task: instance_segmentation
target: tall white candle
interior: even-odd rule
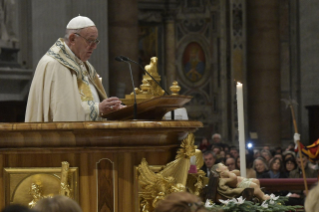
[[[244,110],[243,91],[243,86],[241,83],[237,82],[236,90],[237,92],[237,106],[238,126],[239,141],[240,161],[240,172],[242,177],[246,177],[246,157],[245,138],[244,119]]]

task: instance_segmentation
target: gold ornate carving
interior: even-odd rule
[[[143,76],[142,83],[139,88],[135,88],[137,103],[139,103],[150,99],[156,97],[164,95],[165,91],[159,86],[157,84],[149,75],[145,74]],[[152,77],[158,82],[162,81],[161,80],[161,76],[158,74],[157,65],[158,58],[156,57],[152,57],[150,61],[150,64],[145,66],[145,70],[149,72]],[[125,95],[125,99],[121,99],[124,104],[129,105],[133,105],[134,103],[134,94],[133,91],[130,95]],[[175,81],[177,83],[174,87],[174,91],[176,93],[171,95],[178,95],[178,93],[180,89],[177,82]]]
[[[202,159],[201,151],[200,153],[196,152],[197,145],[196,147],[194,144],[194,136],[193,134],[189,134],[182,142],[181,147],[177,152],[177,154],[175,160],[169,163],[165,166],[164,170],[160,172],[163,175],[167,176],[171,176],[175,178],[177,182],[186,185],[187,175],[191,164],[190,163],[190,158],[196,154],[196,161],[198,160],[202,160],[201,157]],[[197,166],[198,171],[201,167]]]
[[[181,147],[177,152],[176,159],[163,167],[159,167],[149,166],[145,158],[142,159],[141,164],[137,168],[137,176],[140,189],[139,195],[139,199],[140,211],[145,212],[153,210],[157,203],[167,195],[174,192],[185,191],[186,187],[190,187],[190,191],[196,195],[198,195],[206,183],[205,178],[205,173],[199,170],[203,164],[203,161],[201,152],[196,150],[196,146],[194,144],[194,134],[189,134],[187,138],[183,140]],[[190,158],[195,155],[198,160],[196,160],[197,174],[188,174],[190,166]]]
[[[189,192],[194,194],[198,196],[199,196],[201,191],[204,186],[208,184],[209,179],[206,176],[205,178],[205,174],[202,170],[201,172],[189,174],[188,175],[186,186]]]
[[[172,93],[171,95],[179,95],[179,91],[181,90],[181,87],[179,86],[177,81],[174,81],[172,84],[172,86],[170,86],[170,89]]]
[[[143,192],[144,193],[140,193],[141,197],[142,200],[140,204],[143,209],[144,207],[144,211],[149,210],[150,206],[155,207],[157,202],[165,197],[165,195],[175,192],[180,191],[185,191],[185,186],[176,182],[176,181],[173,177],[169,176],[165,176],[159,173],[155,174],[149,167],[147,162],[145,158],[143,158],[141,163],[138,167],[138,178],[139,184]]]
[[[69,163],[65,161],[63,163],[62,161],[61,178],[60,189],[59,194],[65,196],[72,198],[72,189],[71,189],[68,181],[69,167]]]
[[[33,208],[39,200],[40,200],[44,198],[48,198],[53,196],[54,195],[50,194],[46,196],[45,197],[42,193],[42,187],[41,182],[36,182],[38,183],[32,183],[30,189],[29,193],[32,197],[33,198],[31,202],[29,202],[28,206],[31,208]]]
[[[4,168],[4,181],[5,201],[5,205],[14,204],[19,204],[31,207],[39,200],[43,198],[52,196],[60,194],[61,186],[62,174],[63,170],[59,167],[52,168]],[[78,179],[79,177],[78,168],[74,167],[69,168],[68,174],[64,173],[67,180],[67,184],[69,188],[70,194],[76,201],[79,201]]]

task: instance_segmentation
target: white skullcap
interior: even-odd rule
[[[74,17],[76,18],[71,19],[66,28],[67,29],[79,29],[88,27],[95,26],[94,22],[90,19],[86,17],[82,16],[78,15],[80,16]]]

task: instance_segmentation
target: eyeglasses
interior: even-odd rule
[[[100,42],[101,41],[97,39],[95,40],[90,40],[85,38],[79,34],[77,33],[73,33],[79,36],[80,37],[81,37],[86,40],[89,45],[98,45]]]

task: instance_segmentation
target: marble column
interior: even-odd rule
[[[124,97],[124,94],[130,94],[133,90],[128,65],[125,63],[121,63],[114,60],[115,57],[121,55],[128,57],[133,60],[138,61],[138,9],[137,0],[122,0],[120,1],[108,1],[109,44],[109,73],[110,95],[112,96],[116,95],[120,97]],[[139,87],[138,76],[139,71],[137,65],[132,64],[133,74],[135,83],[135,87]]]
[[[249,132],[258,132],[258,138],[256,146],[269,145],[280,146],[281,133],[280,126],[280,62],[279,39],[279,5],[278,0],[269,0],[265,1],[247,0],[247,71],[248,93],[248,110]]]
[[[167,19],[165,25],[166,30],[165,43],[165,55],[166,65],[165,69],[167,77],[167,90],[169,90],[169,88],[172,84],[172,82],[176,80],[176,68],[175,63],[176,59],[175,48],[175,21],[171,18],[169,19]]]

